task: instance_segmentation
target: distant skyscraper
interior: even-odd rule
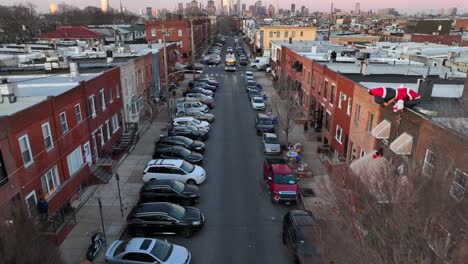
[[[146,14],[149,18],[150,17],[153,15],[152,7],[146,7]]]
[[[270,17],[274,17],[275,13],[275,7],[271,4],[270,4],[267,11],[267,16]]]
[[[209,13],[207,14],[214,15],[216,11],[216,8],[213,0],[209,0],[207,3],[206,10]]]
[[[241,0],[237,0],[236,2],[237,2],[236,14],[241,15],[242,14],[241,11]]]
[[[451,7],[453,8],[448,8],[447,11],[447,15],[450,16],[455,16],[457,13],[457,8],[455,7]]]
[[[295,14],[296,9],[295,8],[295,4],[291,4],[291,13],[294,14]]]
[[[184,12],[184,10],[183,3],[178,3],[178,7],[177,12],[179,14],[183,14]]]
[[[353,11],[357,14],[361,13],[360,12],[360,4],[358,1],[355,5],[355,10]]]
[[[50,2],[50,13],[52,14],[56,14],[56,13],[58,10],[58,6],[57,4],[52,2],[51,4]]]
[[[242,12],[243,14],[246,10],[246,5],[244,2],[242,5]]]
[[[101,0],[101,8],[102,12],[106,13],[108,11],[109,5],[109,0]]]

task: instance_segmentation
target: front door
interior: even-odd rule
[[[91,149],[89,141],[85,143],[83,147],[84,149],[85,155],[85,159],[88,164],[88,165],[92,165],[92,158]]]
[[[36,214],[37,206],[37,198],[35,190],[32,191],[32,192],[25,197],[26,204],[28,208],[30,215],[32,215]]]

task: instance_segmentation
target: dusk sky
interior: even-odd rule
[[[360,0],[356,1],[342,0],[334,0],[334,7],[344,10],[350,10],[354,9],[355,2],[360,2],[361,10],[365,11],[370,9],[375,10],[382,8],[392,7],[401,13],[413,13],[425,11],[427,13],[431,12],[436,13],[441,8],[446,9],[452,7],[457,7],[459,12],[468,12],[468,0],[446,0],[442,1],[426,0],[396,0],[392,1],[384,0]],[[122,0],[123,6],[134,12],[138,12],[143,8],[149,6],[159,9],[166,8],[173,11],[178,2],[190,2],[186,0],[175,0],[171,1],[163,0]],[[317,11],[328,11],[330,8],[331,1],[295,0],[271,0],[269,1],[262,1],[262,4],[271,4],[276,5],[277,1],[281,8],[290,8],[291,3],[296,3],[296,9],[303,5],[309,8],[310,12]],[[25,2],[33,2],[42,12],[47,11],[51,0],[0,0],[0,4],[12,5],[16,3]],[[62,2],[80,7],[91,6],[100,6],[101,0],[53,0],[58,3]],[[110,7],[119,8],[119,0],[109,0]],[[241,1],[241,3],[253,4],[255,0]],[[217,7],[222,0],[215,0]],[[201,0],[206,4],[207,0]],[[230,0],[224,0],[225,3]]]

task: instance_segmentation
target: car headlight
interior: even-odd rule
[[[194,221],[193,220],[192,225],[199,225],[202,223],[199,221]]]

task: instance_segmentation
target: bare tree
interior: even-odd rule
[[[23,208],[18,200],[18,202],[12,202],[0,209],[0,255],[3,263],[41,263],[58,264],[63,263],[61,258],[59,249],[50,241],[41,236],[38,231],[38,227],[35,222]]]
[[[270,96],[270,105],[273,112],[277,117],[278,124],[281,130],[285,135],[285,143],[289,146],[289,136],[293,129],[295,125],[295,120],[297,109],[296,102],[293,96],[286,95],[283,98],[279,93],[273,92]]]
[[[31,3],[24,3],[11,6],[0,6],[0,41],[5,42],[21,42],[29,40],[38,33],[39,25],[39,17],[35,10],[35,6]]]

